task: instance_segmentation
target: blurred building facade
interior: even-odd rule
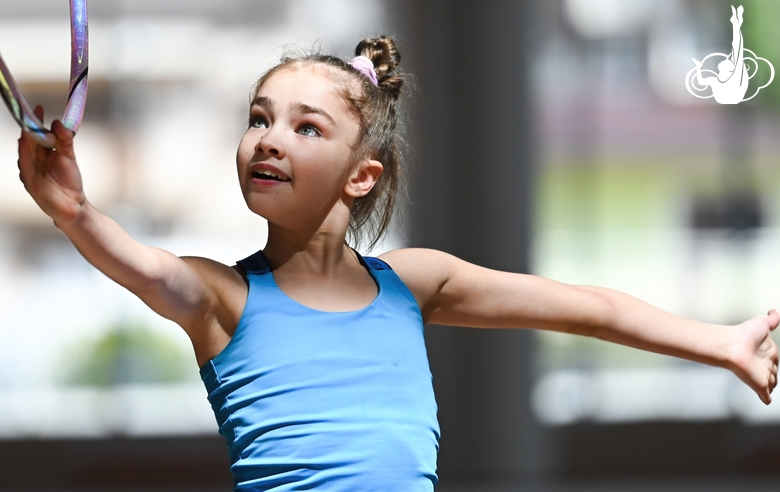
[[[317,0],[139,1],[104,0],[90,3],[90,89],[85,120],[76,143],[89,198],[144,243],[231,263],[264,245],[265,223],[247,211],[238,192],[233,167],[235,148],[245,125],[247,97],[253,81],[292,43],[349,56],[358,39],[384,31],[398,34],[406,68],[418,78],[410,106],[410,198],[403,229],[381,248],[402,244],[440,248],[486,266],[543,275],[570,283],[603,285],[625,291],[677,314],[722,324],[742,320],[776,307],[780,204],[773,191],[780,178],[776,96],[770,91],[750,102],[729,108],[690,97],[682,83],[693,59],[730,48],[729,3],[718,1],[676,0],[445,1],[441,0]],[[764,407],[728,373],[579,338],[505,330],[495,333],[430,326],[427,335],[442,423],[441,490],[639,490],[642,486],[678,490],[717,490],[715,484],[694,478],[718,473],[722,489],[767,490],[780,466],[780,447],[773,444],[780,407]],[[19,474],[36,455],[71,456],[56,472],[69,479],[42,481],[40,486],[91,489],[118,486],[230,489],[220,439],[185,336],[86,264],[27,196],[15,175],[16,128],[9,116],[0,119],[0,243],[0,453]],[[64,108],[69,60],[67,2],[57,0],[0,3],[0,49],[30,103],[44,103],[48,122]],[[769,58],[779,13],[771,0],[745,2],[745,45]],[[10,472],[0,474],[0,487],[20,489],[31,485]]]

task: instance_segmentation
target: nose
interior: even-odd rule
[[[280,158],[284,155],[284,150],[278,130],[271,128],[262,135],[255,146],[255,152],[259,154],[264,154]]]

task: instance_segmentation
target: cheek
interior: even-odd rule
[[[317,172],[320,183],[327,183],[333,187],[343,187],[348,179],[351,172],[352,167],[349,161],[345,161],[340,155],[332,155],[328,156],[322,156],[321,164]]]
[[[236,163],[236,169],[239,175],[239,178],[242,178],[249,167],[255,154],[254,151],[254,147],[252,143],[245,140],[242,140],[239,144],[236,153],[235,161]]]
[[[236,153],[236,159],[238,164],[241,164],[242,161],[246,161],[249,157],[250,159],[253,152],[253,148],[248,141],[245,135],[239,142]]]

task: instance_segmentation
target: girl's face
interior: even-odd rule
[[[347,109],[345,100],[334,90],[333,82],[326,75],[323,67],[304,67],[280,70],[269,78],[260,89],[250,108],[249,125],[240,142],[237,153],[237,168],[243,194],[249,209],[279,226],[294,229],[320,224],[335,207],[347,207],[347,218],[351,198],[350,175],[361,165],[353,166],[353,145],[358,136],[359,122]]]

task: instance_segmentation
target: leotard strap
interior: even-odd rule
[[[252,255],[236,263],[243,269],[246,274],[262,275],[271,271],[269,264],[262,251],[258,251]],[[353,249],[359,261],[366,269],[378,271],[385,270],[392,270],[392,268],[384,261],[374,257],[364,257]]]
[[[361,264],[368,270],[392,270],[392,268],[384,261],[374,257],[363,257],[356,249],[349,247],[354,253]]]
[[[387,263],[380,259],[375,257],[361,257],[370,269],[375,270],[393,270]]]
[[[262,251],[259,251],[241,261],[240,259],[237,263],[244,271],[248,275],[260,275],[265,274],[271,271],[271,269]]]

